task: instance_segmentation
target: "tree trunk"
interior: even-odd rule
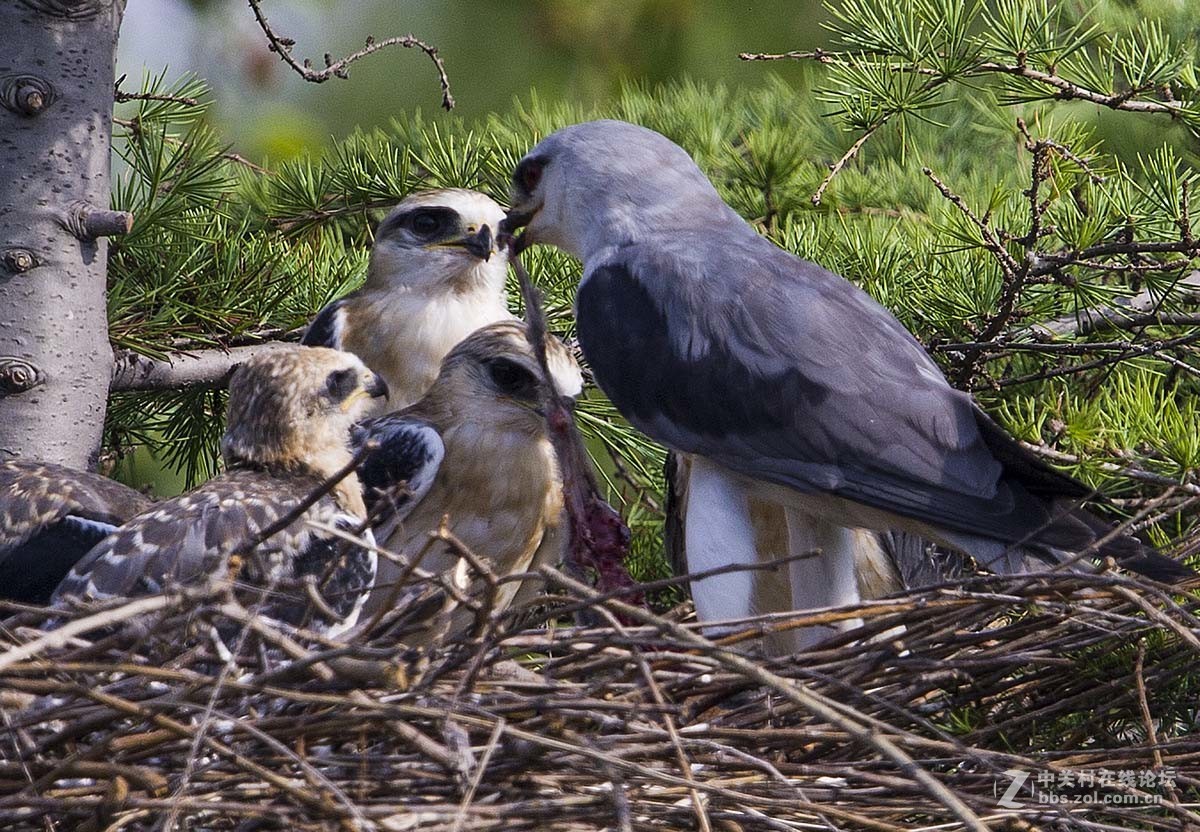
[[[111,213],[109,176],[116,40],[126,0],[3,0],[0,4],[0,242],[0,459],[17,456],[36,458],[84,468],[94,466],[100,446],[112,363],[106,315],[106,236],[128,231],[129,215]]]

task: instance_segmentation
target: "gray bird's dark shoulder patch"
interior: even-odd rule
[[[951,389],[920,347],[893,317],[845,280],[784,253],[765,240],[732,244],[711,263],[637,250],[589,271],[576,297],[579,342],[600,386],[634,425],[674,449],[703,456],[750,477],[810,493],[829,494],[948,529],[1008,541],[1021,541],[1050,522],[1050,505],[1031,491],[1049,491],[1055,478],[1044,472],[1027,489],[1021,479],[1033,476],[1009,459],[999,460],[979,430],[976,408],[967,395]],[[1057,488],[1067,491],[1065,475]]]
[[[344,329],[345,310],[347,303],[347,299],[341,299],[324,306],[306,329],[300,343],[307,346],[321,346],[336,349],[342,349],[342,341]]]

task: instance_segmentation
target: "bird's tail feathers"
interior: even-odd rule
[[[1051,564],[1060,563],[1075,559],[1079,553],[1085,553],[1090,561],[1112,557],[1121,567],[1157,581],[1172,583],[1196,576],[1195,572],[1184,564],[1160,553],[1129,534],[1116,531],[1110,523],[1078,506],[1077,502],[1069,499],[1059,499],[1052,502],[1053,521],[1040,531],[1028,547],[1038,557]]]
[[[1112,525],[1082,508],[1072,499],[1055,500],[1052,519],[1027,540],[1008,543],[992,538],[943,531],[938,535],[944,543],[969,555],[978,565],[995,574],[1012,575],[1040,572],[1056,567],[1080,571],[1091,570],[1097,561],[1111,557],[1123,568],[1164,583],[1175,583],[1196,576],[1196,572],[1183,563],[1162,554],[1127,533],[1115,533]]]

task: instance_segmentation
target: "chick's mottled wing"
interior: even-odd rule
[[[418,418],[400,412],[365,421],[354,429],[353,444],[358,449],[370,445],[358,472],[369,514],[376,519],[376,537],[382,541],[386,540],[397,523],[401,522],[424,497],[432,486],[445,455],[445,448],[441,437],[433,426]]]
[[[301,340],[302,344],[308,346],[321,346],[336,349],[344,349],[343,342],[347,302],[344,298],[333,302],[322,308],[306,330]]]
[[[0,598],[44,604],[69,569],[93,547],[125,521],[150,507],[153,503],[142,494],[103,476],[58,465],[19,460],[0,462]]]
[[[127,522],[80,560],[54,592],[55,601],[68,596],[97,598],[134,595],[158,590],[169,582],[185,582],[203,575],[220,574],[226,567],[225,558],[292,510],[302,495],[282,491],[265,478],[250,471],[216,478],[191,493],[169,500]]]
[[[579,289],[577,307],[579,338],[600,385],[633,424],[673,448],[707,457],[750,478],[787,486],[804,493],[831,495],[936,526],[1001,540],[1019,541],[1047,520],[1046,508],[1022,487],[1009,482],[979,428],[979,416],[969,397],[951,388],[920,345],[893,316],[844,279],[792,256],[752,233],[717,250],[700,234],[680,233],[668,242],[626,248],[620,258],[591,269]]]

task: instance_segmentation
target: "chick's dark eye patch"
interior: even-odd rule
[[[411,236],[424,240],[442,239],[458,232],[462,223],[458,212],[451,208],[436,206],[427,206],[416,208],[390,216],[384,220],[376,230],[375,236],[377,240],[395,235],[400,232],[408,232]]]
[[[352,394],[358,387],[357,372],[352,369],[342,369],[331,372],[326,379],[325,388],[327,395],[335,402],[342,402]]]

